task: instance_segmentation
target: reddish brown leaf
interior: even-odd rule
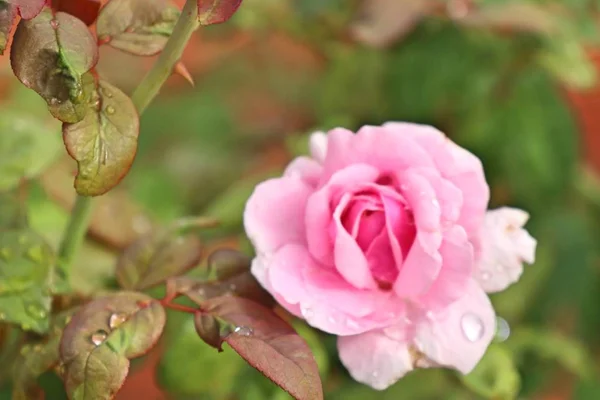
[[[16,6],[20,16],[24,19],[31,19],[35,17],[40,13],[46,2],[46,0],[8,0],[8,3]]]
[[[207,262],[210,275],[215,279],[219,281],[226,280],[238,275],[249,272],[252,259],[239,251],[231,249],[218,249],[209,255]]]
[[[61,11],[73,15],[85,23],[89,26],[96,20],[100,7],[100,0],[52,0],[52,7],[57,11]]]
[[[104,81],[100,81],[99,86],[92,96],[92,106],[83,121],[73,124],[63,124],[63,138],[67,151],[78,164],[78,173],[75,180],[75,189],[80,195],[89,196],[98,196],[107,192],[118,184],[122,180],[129,170],[137,152],[137,142],[139,131],[139,117],[137,111],[130,98],[118,89]]]
[[[248,300],[232,297],[219,297],[203,303],[202,307],[205,311],[231,325],[232,333],[223,339],[251,365],[298,400],[318,400],[323,399],[323,392],[317,364],[307,344],[300,336],[296,334],[292,327],[278,317],[270,310]]]
[[[0,1],[0,55],[3,54],[7,44],[9,34],[16,19],[17,14],[17,10],[15,6],[11,4]]]
[[[230,19],[237,10],[241,4],[243,0],[198,0],[198,17],[201,25],[206,25],[219,24],[225,22]]]
[[[93,36],[83,22],[68,14],[60,12],[54,14],[48,6],[36,17],[28,21],[21,20],[14,35],[10,58],[12,69],[19,80],[26,86],[36,91],[48,104],[50,112],[61,121],[73,123],[83,120],[88,108],[89,93],[86,89],[85,75],[95,66],[98,56],[98,50]]]
[[[163,49],[172,32],[180,13],[178,9],[168,0],[112,0],[102,8],[98,17],[97,26],[98,37],[101,43],[108,43],[113,47],[137,55],[147,56],[156,54]]]
[[[146,289],[164,281],[169,277],[181,275],[198,264],[202,256],[202,244],[196,236],[192,235],[183,236],[171,233],[158,232],[143,237],[123,252],[117,263],[116,277],[121,287],[128,289]]]
[[[129,292],[122,292],[94,300],[77,312],[64,331],[60,345],[60,358],[65,368],[64,378],[66,391],[71,399],[112,399],[123,383],[129,371],[129,359],[141,356],[154,346],[162,333],[165,323],[165,312],[160,303],[141,293]]]
[[[213,316],[198,312],[194,317],[194,322],[196,330],[201,339],[206,343],[222,352],[222,337],[223,335],[220,330],[221,325],[218,320]]]

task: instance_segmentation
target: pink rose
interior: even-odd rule
[[[311,157],[300,157],[291,162],[283,176],[258,185],[247,204],[244,217],[247,234],[255,246],[257,255],[252,264],[252,273],[283,307],[318,329],[337,335],[340,358],[355,379],[378,389],[386,388],[415,367],[447,366],[467,374],[477,364],[495,334],[495,313],[484,290],[500,290],[519,278],[523,261],[533,262],[535,242],[522,228],[528,214],[518,210],[504,209],[487,212],[489,190],[479,159],[454,143],[433,127],[406,123],[388,123],[380,127],[365,126],[356,134],[341,128],[311,135]]]

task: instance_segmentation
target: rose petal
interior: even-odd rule
[[[312,158],[320,164],[322,164],[325,158],[327,153],[328,141],[328,136],[323,132],[319,131],[311,134],[309,141],[310,155],[311,153]]]
[[[443,308],[454,301],[460,298],[464,293],[473,271],[474,265],[473,248],[463,227],[456,225],[445,232],[440,252],[443,261],[440,272],[435,281],[431,286],[428,292],[421,300],[421,304],[431,310]]]
[[[389,294],[377,291],[358,290],[349,284],[335,271],[325,269],[313,260],[307,250],[301,245],[294,244],[281,247],[268,261],[268,284],[264,286],[280,301],[281,305],[293,313],[298,312],[310,325],[329,333],[339,335],[347,335],[356,334],[380,327],[402,312],[403,306],[392,299]],[[371,315],[378,312],[382,315]]]
[[[259,253],[267,254],[276,250],[284,244],[293,243],[304,243],[306,239],[304,219],[306,203],[312,189],[301,180],[284,177],[265,181],[257,186],[246,205],[244,213],[244,225],[247,234]]]
[[[331,238],[329,232],[329,228],[333,218],[333,212],[343,192],[351,192],[356,186],[365,182],[371,182],[377,179],[379,172],[376,168],[363,164],[354,164],[342,170],[338,171],[333,175],[328,183],[310,196],[306,206],[305,223],[306,227],[308,248],[312,255],[320,262],[326,265],[333,265],[333,248],[334,242]]]
[[[486,181],[481,160],[465,149],[458,146],[438,130],[430,126],[408,123],[393,122],[382,125],[412,139],[428,152],[435,164],[437,170],[441,172],[442,176],[450,181],[462,192],[463,202],[458,223],[465,227],[469,236],[476,235],[482,223],[489,200],[489,187]]]
[[[439,252],[432,254],[425,250],[419,240],[415,240],[402,266],[402,268],[394,284],[393,289],[399,297],[410,299],[424,295],[429,289],[435,280],[439,273],[442,265],[442,259]]]
[[[384,127],[364,126],[356,134],[344,129],[335,129],[330,131],[328,135],[328,144],[327,155],[323,164],[324,168],[321,183],[327,182],[331,176],[339,170],[356,163],[362,163],[374,166],[380,173],[396,173],[411,167],[435,167],[430,155],[412,139],[395,131]]]
[[[356,381],[366,384],[377,390],[384,390],[393,384],[413,369],[407,343],[391,339],[380,331],[371,331],[359,335],[338,337],[338,350],[340,359],[351,375]]]
[[[377,284],[373,278],[365,255],[354,238],[348,232],[342,224],[340,216],[352,198],[352,194],[346,193],[342,198],[334,212],[333,216],[336,229],[334,248],[334,259],[335,267],[348,283],[359,289],[373,289],[377,288]]]
[[[527,213],[518,209],[505,207],[499,209],[488,211],[485,220],[479,239],[478,259],[476,263],[474,276],[486,292],[496,292],[504,289],[519,279],[523,271],[523,263],[533,263],[535,259],[536,240],[523,228],[529,217]]]
[[[452,367],[465,374],[469,373],[476,365],[483,356],[495,333],[495,313],[487,296],[474,280],[470,280],[462,297],[445,309],[422,318],[416,325],[414,343],[418,350],[433,362],[442,366]]]
[[[318,183],[322,170],[322,166],[314,160],[307,157],[297,157],[288,165],[284,172],[284,177],[298,178],[303,180],[305,183],[314,188]]]

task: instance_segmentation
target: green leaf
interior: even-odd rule
[[[198,0],[198,18],[202,26],[203,25],[220,24],[230,19],[237,10],[241,4],[243,0]]]
[[[191,398],[204,399],[224,399],[235,392],[234,388],[238,379],[238,374],[246,367],[243,361],[234,351],[217,352],[199,339],[191,318],[185,318],[184,322],[176,327],[171,334],[166,335],[166,346],[158,368],[158,377],[161,386],[166,388],[171,393]]]
[[[520,377],[513,360],[512,355],[504,346],[497,344],[492,344],[488,348],[484,356],[470,374],[461,377],[464,384],[475,393],[485,398],[503,400],[511,400],[516,398],[520,388]]]
[[[306,342],[285,322],[278,317],[270,310],[254,302],[236,297],[225,296],[212,299],[201,304],[203,311],[231,325],[232,333],[222,338],[230,346],[252,366],[258,370],[291,395],[298,400],[316,400],[323,399],[323,392],[317,364]]]
[[[7,44],[9,34],[15,21],[17,14],[17,10],[16,6],[4,0],[0,0],[0,55],[3,55]]]
[[[23,345],[20,350],[20,354],[14,362],[13,367],[13,400],[26,400],[39,398],[40,389],[37,384],[37,378],[45,372],[58,364],[59,358],[59,345],[62,333],[65,326],[68,322],[76,309],[72,309],[54,316],[48,336],[42,340],[36,342]]]
[[[112,0],[102,8],[97,21],[97,33],[101,42],[108,43],[113,47],[136,55],[147,56],[156,54],[162,51],[172,32],[181,12],[167,0]]]
[[[3,231],[0,237],[0,320],[18,324],[24,329],[42,333],[48,331],[49,321],[48,317],[51,305],[50,291],[53,267],[55,262],[52,250],[44,240],[33,232],[26,230]]]
[[[105,193],[117,185],[129,170],[136,154],[139,129],[139,119],[137,111],[130,98],[118,89],[104,81],[100,80],[99,87],[92,96],[92,102],[93,106],[82,121],[72,124],[65,124],[63,128],[63,137],[68,153],[78,162],[78,174],[75,180],[75,189],[82,196],[98,196]]]
[[[36,91],[48,103],[50,112],[58,119],[65,122],[75,123],[83,119],[87,111],[87,98],[88,94],[85,90],[83,76],[95,66],[98,58],[98,50],[94,38],[84,23],[69,14],[59,12],[55,14],[47,7],[35,18],[28,21],[22,19],[16,30],[11,48],[11,63],[14,73],[24,85]]]
[[[0,232],[4,230],[19,229],[24,229],[27,225],[27,220],[26,211],[24,206],[16,193],[12,192],[0,192]]]
[[[588,89],[594,86],[597,80],[597,74],[595,65],[589,58],[584,47],[579,38],[569,34],[551,35],[547,40],[547,48],[542,51],[538,57],[538,62],[557,78],[567,85],[577,89]]]
[[[160,303],[141,293],[129,292],[121,292],[116,294],[94,300],[76,313],[65,329],[60,344],[60,358],[65,368],[64,379],[67,392],[72,400],[91,400],[112,399],[123,383],[129,371],[130,359],[143,355],[153,347],[161,335],[165,324],[165,312]]]
[[[146,289],[164,281],[171,277],[181,275],[198,264],[201,260],[202,254],[202,242],[194,235],[187,235],[183,236],[177,232],[166,230],[147,235],[136,242],[124,251],[117,262],[116,277],[122,288],[129,289]]]
[[[0,192],[16,187],[23,178],[32,178],[38,174],[54,160],[63,149],[58,135],[52,133],[52,127],[42,123],[32,116],[16,110],[5,109],[0,116]]]
[[[525,328],[520,328],[512,332],[510,339],[505,343],[513,353],[518,363],[527,353],[532,354],[544,360],[550,360],[555,361],[568,371],[582,378],[590,378],[594,376],[595,372],[594,360],[590,356],[589,351],[580,343],[572,339],[557,333],[541,329]]]

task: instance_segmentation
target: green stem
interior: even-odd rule
[[[199,27],[197,0],[187,0],[171,36],[156,62],[132,95],[132,100],[140,115],[158,94],[160,89],[172,73],[174,67],[179,60],[192,34]],[[92,197],[77,196],[76,202],[63,238],[59,252],[59,264],[64,276],[68,278],[77,250],[81,247],[87,231],[92,214]]]
[[[141,114],[156,96],[165,82],[173,72],[173,68],[180,59],[188,41],[192,34],[199,27],[197,0],[187,0],[180,17],[173,31],[171,38],[160,55],[157,61],[134,92],[132,96],[132,100],[139,112]]]

